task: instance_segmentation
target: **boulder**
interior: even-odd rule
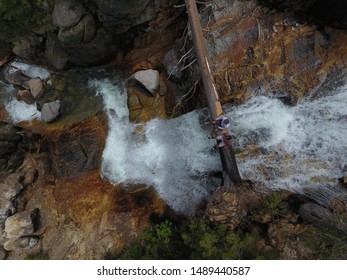
[[[43,83],[41,79],[39,78],[33,78],[28,81],[28,82],[31,93],[35,100],[39,99],[42,95],[44,90],[43,85]]]
[[[61,28],[68,28],[74,26],[80,21],[82,17],[86,12],[86,10],[82,4],[81,1],[77,0],[56,0],[55,3],[53,13],[53,24]]]
[[[60,112],[60,106],[61,108],[60,101],[58,100],[52,102],[46,103],[43,104],[41,112],[41,117],[42,121],[47,122],[47,123],[52,122],[59,116]]]
[[[39,215],[39,210],[40,209],[36,208],[35,209],[28,211],[16,213],[16,214],[6,219],[5,224],[5,233],[7,238],[10,239],[17,239],[21,237],[33,235],[36,230],[38,225]]]
[[[182,57],[182,54],[180,54],[179,49],[182,48],[181,44],[177,43],[175,43],[173,48],[166,53],[162,61],[162,62],[166,68],[167,75],[170,77],[178,80],[182,78],[182,69],[184,65],[183,63],[178,63]]]
[[[152,94],[158,89],[159,81],[159,72],[156,70],[149,69],[147,70],[142,70],[135,73],[132,77],[134,79],[148,91]]]
[[[60,29],[58,36],[59,41],[64,45],[70,46],[74,46],[79,44],[81,43],[88,42],[92,40],[95,34],[95,22],[93,16],[90,14],[86,14],[81,20],[78,24],[72,27],[68,28]]]
[[[69,61],[77,65],[82,66],[88,66],[93,65],[104,62],[107,62],[114,57],[117,52],[118,48],[118,41],[114,39],[111,33],[101,29],[96,34],[92,40],[88,42],[84,42],[78,45],[72,46],[64,46],[70,54]]]
[[[132,27],[153,20],[156,16],[157,13],[155,7],[154,1],[148,0],[100,0],[98,4],[98,15],[99,19],[105,27],[110,29],[117,34],[123,33]]]
[[[35,35],[29,35],[16,42],[13,49],[13,53],[17,56],[25,59],[31,61],[35,61],[37,58],[37,52],[38,48],[42,42],[42,39]]]
[[[0,219],[3,220],[4,220],[15,213],[16,211],[16,209],[12,201],[10,201],[6,199],[1,195],[0,198]]]
[[[52,37],[48,37],[46,42],[45,55],[46,58],[48,63],[56,69],[59,70],[63,70],[67,67],[69,55],[67,51],[62,47],[60,42],[56,39]]]
[[[23,175],[21,174],[15,173],[6,177],[6,178],[3,183],[0,183],[0,191],[5,199],[10,200],[14,198],[20,194],[23,191],[24,187],[22,184],[23,179]]]
[[[5,260],[6,258],[6,251],[2,248],[0,248],[0,260]]]
[[[8,251],[23,250],[21,249],[31,248],[35,246],[38,242],[38,238],[34,237],[24,237],[16,239],[11,239],[7,241],[4,245],[4,249]]]
[[[29,90],[25,89],[26,90],[18,90],[16,96],[17,100],[25,102],[27,104],[32,104],[36,101],[35,100],[33,96]]]

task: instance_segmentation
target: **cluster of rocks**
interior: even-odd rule
[[[36,103],[42,96],[44,94],[46,81],[38,77],[31,78],[27,76],[19,69],[13,72],[8,72],[5,76],[5,80],[17,88],[16,99],[30,105]],[[41,120],[48,123],[53,121],[59,117],[60,111],[60,107],[61,105],[59,100],[50,102],[44,103],[40,109],[41,111]]]
[[[0,125],[0,217],[0,259],[4,259],[9,251],[17,250],[34,246],[38,240],[35,234],[38,224],[39,213],[38,209],[34,209],[27,211],[23,211],[25,202],[20,197],[27,187],[34,183],[37,179],[38,173],[33,164],[25,164],[24,162],[28,152],[32,151],[39,136],[23,129],[17,126],[14,126],[1,120]]]
[[[314,253],[305,241],[304,235],[309,233],[311,225],[327,230],[339,236],[345,236],[347,233],[347,220],[342,218],[341,213],[347,213],[346,207],[340,212],[336,212],[335,208],[330,209],[309,201],[307,197],[289,192],[268,193],[263,191],[261,192],[257,191],[248,184],[246,184],[229,192],[219,189],[214,193],[205,210],[205,218],[212,223],[225,224],[230,230],[235,230],[243,224],[248,223],[248,230],[255,232],[261,237],[257,244],[257,251],[264,253],[274,251],[279,252],[281,258],[286,259],[310,259],[314,258]]]
[[[38,227],[39,217],[39,209],[36,208],[28,211],[23,211],[17,212],[21,205],[20,201],[18,199],[20,195],[29,185],[33,183],[37,175],[36,170],[32,170],[28,172],[13,173],[7,176],[1,184],[0,182],[0,259],[4,259],[6,256],[6,251],[11,251],[34,247],[38,243],[38,238],[35,234]]]

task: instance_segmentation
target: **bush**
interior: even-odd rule
[[[52,23],[51,16],[54,0],[50,0],[46,1],[42,0],[0,0],[0,39],[1,39],[7,42],[14,42],[27,35],[33,32],[36,33],[48,32],[54,30]]]
[[[218,260],[225,259],[265,259],[268,257],[259,255],[256,249],[256,244],[260,237],[254,233],[244,233],[241,231],[236,232],[230,231],[223,225],[210,225],[202,219],[191,218],[183,222],[179,225],[175,225],[171,222],[165,221],[147,230],[142,234],[140,242],[132,244],[117,255],[115,259],[199,259],[203,260],[208,259],[214,259]]]

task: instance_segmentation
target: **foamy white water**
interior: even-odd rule
[[[330,95],[313,101],[305,100],[300,104],[294,107],[287,107],[279,101],[262,96],[253,98],[243,105],[237,108],[229,108],[229,116],[234,122],[235,147],[241,149],[247,149],[244,153],[245,157],[238,157],[239,168],[244,178],[263,183],[265,187],[276,189],[289,189],[303,193],[308,193],[321,203],[328,203],[331,198],[343,195],[347,201],[347,192],[337,186],[337,179],[347,174],[347,85],[337,90]],[[247,156],[247,150],[253,143],[262,151],[258,155]]]
[[[36,78],[37,77],[44,80],[50,77],[50,72],[46,69],[41,66],[30,64],[16,60],[15,60],[9,64],[13,66],[14,67],[7,67],[7,70],[11,72],[15,71],[16,69],[20,69],[25,75],[32,78]]]
[[[23,121],[31,121],[35,119],[41,119],[41,112],[37,110],[36,105],[33,104],[29,105],[22,101],[19,101],[14,98],[13,99],[9,101],[5,104],[5,108],[9,114],[10,117],[13,123],[17,123]]]
[[[277,100],[265,97],[255,97],[239,107],[226,108],[233,124],[231,131],[234,136],[235,149],[243,151],[237,155],[242,177],[257,182],[261,182],[265,188],[282,189],[289,189],[299,192],[306,192],[316,188],[316,199],[325,204],[333,196],[338,196],[344,191],[336,187],[338,178],[346,175],[347,119],[346,115],[347,91],[345,87],[330,96],[313,101],[304,101],[296,107],[288,107]],[[218,181],[209,178],[206,174],[211,171],[220,170],[219,154],[210,150],[214,142],[208,139],[208,130],[203,129],[199,121],[202,117],[201,111],[195,111],[172,120],[163,120],[155,119],[145,124],[142,132],[133,124],[128,122],[127,97],[122,88],[107,81],[99,81],[92,84],[103,98],[110,125],[106,146],[103,154],[102,175],[115,184],[143,183],[154,186],[158,193],[175,210],[193,214],[195,206],[213,190],[218,186]],[[248,156],[254,144],[260,152],[256,155]]]
[[[212,187],[216,187],[217,182],[207,176],[207,172],[220,169],[220,164],[217,156],[211,156],[210,150],[213,145],[213,141],[208,139],[199,122],[199,113],[195,111],[173,120],[163,120],[155,119],[145,124],[142,132],[136,132],[141,129],[133,124],[129,123],[127,105],[127,94],[119,87],[106,81],[92,83],[104,100],[105,110],[108,116],[110,127],[105,149],[103,153],[103,159],[101,171],[102,175],[115,184],[124,183],[124,184],[143,183],[153,186],[161,197],[175,210],[187,213],[194,213],[196,205],[210,193]]]

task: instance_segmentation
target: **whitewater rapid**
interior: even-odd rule
[[[328,203],[331,198],[340,195],[343,190],[337,187],[337,179],[346,175],[347,143],[347,87],[343,87],[328,96],[315,100],[306,99],[294,107],[285,106],[281,101],[264,96],[258,96],[250,99],[242,106],[225,108],[226,114],[232,121],[231,133],[234,137],[234,144],[240,171],[243,178],[258,182],[265,188],[276,189],[290,189],[300,193],[307,193],[316,190],[312,195],[321,203]],[[101,172],[103,176],[115,184],[122,184],[144,183],[155,187],[158,193],[175,210],[187,213],[193,213],[196,205],[218,187],[219,181],[208,175],[211,171],[217,171],[221,169],[219,154],[211,149],[215,142],[208,139],[208,128],[203,125],[206,118],[206,110],[195,111],[171,120],[154,119],[145,124],[136,125],[129,123],[129,113],[127,109],[127,96],[122,87],[105,80],[95,81],[91,84],[103,98],[105,110],[108,116],[110,127],[102,162]],[[257,151],[255,155],[250,152],[255,146]]]
[[[338,179],[347,175],[347,85],[321,98],[308,97],[294,107],[284,105],[281,101],[261,95],[251,98],[242,105],[224,107],[226,114],[232,120],[231,132],[240,172],[242,177],[255,182],[257,186],[269,189],[288,189],[300,193],[308,194],[321,204],[328,204],[332,197],[342,197],[347,200],[346,190],[338,186]],[[154,187],[159,195],[176,211],[193,214],[197,205],[219,187],[220,179],[212,177],[210,172],[221,171],[221,166],[218,152],[211,149],[214,144],[213,140],[208,139],[210,127],[203,124],[208,118],[207,110],[197,110],[170,120],[154,119],[144,124],[134,124],[129,122],[129,113],[127,105],[127,95],[121,82],[114,82],[105,79],[91,81],[89,86],[103,101],[104,110],[108,117],[109,127],[108,135],[102,157],[101,176],[114,184],[121,184],[125,187],[132,184],[147,184]],[[6,104],[6,108],[14,122],[40,117],[35,105],[27,105],[18,101],[13,96]]]

